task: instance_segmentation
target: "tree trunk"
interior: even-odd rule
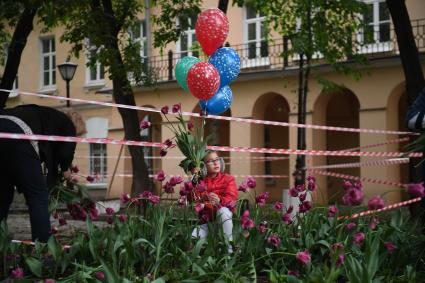
[[[8,50],[8,54],[6,63],[2,78],[0,84],[0,89],[4,89],[11,90],[17,75],[21,59],[22,53],[26,45],[28,36],[33,29],[33,21],[36,14],[40,6],[37,4],[33,4],[30,6],[26,6],[19,19],[13,34],[12,39],[9,45]],[[4,108],[10,92],[0,92],[0,109]]]
[[[420,62],[417,48],[414,37],[410,20],[406,5],[404,0],[386,0],[387,5],[390,12],[397,38],[397,42],[399,47],[400,55],[405,77],[405,84],[408,97],[408,105],[410,106],[415,100],[420,91],[425,87],[425,80]],[[409,182],[414,183],[422,181],[424,177],[422,173],[424,165],[417,166],[419,159],[412,159],[409,165]],[[423,209],[425,205],[423,200],[420,204],[411,205],[410,210],[411,214],[416,217],[422,217],[423,224],[425,220],[423,217]],[[414,142],[415,137],[411,136],[409,141]]]
[[[425,86],[425,80],[419,58],[418,50],[415,41],[409,16],[406,5],[404,0],[385,0],[389,9],[394,26],[397,37],[397,42],[399,47],[400,55],[405,76],[406,84],[406,89],[408,96],[409,105],[413,103],[417,95]]]
[[[229,0],[219,0],[218,9],[220,9],[225,15],[227,12],[228,4]]]
[[[113,84],[113,95],[115,103],[130,105],[136,105],[131,85],[127,77],[119,47],[118,40],[118,35],[121,29],[116,23],[111,1],[109,0],[103,0],[104,17],[107,33],[106,38],[107,38],[105,47],[111,51],[110,64],[110,74]],[[149,177],[147,165],[144,161],[144,155],[143,148],[139,146],[129,146],[129,150],[132,160],[133,181],[132,186],[132,194],[137,194],[147,190],[153,191],[153,184]],[[119,108],[118,110],[122,118],[124,127],[125,139],[128,140],[141,141],[138,114],[136,110]]]

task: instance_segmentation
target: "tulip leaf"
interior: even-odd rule
[[[42,277],[42,266],[43,266],[41,261],[35,258],[31,257],[27,257],[25,260],[26,263],[29,268],[33,274],[34,274],[38,277]]]

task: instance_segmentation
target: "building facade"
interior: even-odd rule
[[[345,90],[323,93],[323,86],[312,77],[309,83],[309,92],[307,102],[307,123],[312,124],[356,128],[365,128],[393,130],[405,130],[403,119],[407,106],[404,79],[396,38],[388,11],[384,0],[368,0],[369,10],[367,17],[374,35],[360,39],[368,42],[363,51],[370,60],[362,78],[358,81],[335,72],[327,65],[314,66],[313,74],[345,86]],[[241,8],[231,6],[226,13],[230,21],[230,30],[227,41],[230,46],[236,49],[241,58],[241,74],[231,85],[233,96],[232,108],[222,115],[265,120],[296,123],[298,104],[298,61],[296,57],[286,58],[280,57],[287,43],[275,33],[272,41],[266,41],[264,31],[264,16],[247,7]],[[154,108],[181,103],[183,111],[199,112],[198,101],[178,86],[174,76],[174,68],[178,60],[187,55],[199,56],[199,52],[190,48],[196,41],[194,26],[195,19],[190,20],[192,25],[177,42],[166,46],[163,53],[152,47],[151,27],[141,14],[140,24],[130,31],[132,38],[141,44],[142,57],[156,71],[159,81],[155,88],[134,88],[136,105]],[[59,42],[61,28],[45,35],[37,25],[29,38],[23,54],[16,85],[17,90],[61,96],[66,96],[65,83],[58,74],[56,66],[68,57],[69,45]],[[95,182],[87,186],[112,198],[131,191],[131,163],[127,149],[118,145],[78,144],[74,162],[83,174],[99,176]],[[227,172],[236,175],[238,184],[244,180],[243,175],[279,175],[279,177],[257,178],[257,192],[269,191],[271,201],[285,199],[284,192],[293,183],[292,172],[295,167],[295,156],[254,154],[231,152],[224,152]],[[267,148],[297,148],[297,129],[292,127],[272,126],[209,119],[206,125],[207,132],[215,134],[210,144]],[[91,68],[85,66],[91,53],[97,50],[93,47],[73,61],[78,67],[70,89],[71,97],[75,98],[112,102],[110,91],[112,84],[100,63]],[[345,150],[398,138],[392,135],[342,132],[307,129],[307,149],[324,150]],[[71,103],[85,118],[89,137],[123,139],[123,122],[116,108],[98,106],[86,103]],[[336,169],[330,171],[346,174],[405,183],[407,179],[407,164],[399,165]],[[425,66],[425,5],[422,0],[409,0],[407,4],[417,45],[420,52],[422,66]],[[159,149],[146,147],[147,164],[152,175],[162,168],[167,174],[183,174],[178,165],[181,155],[178,149],[171,149],[166,158],[159,158]],[[157,113],[140,111],[140,119],[151,121],[152,127],[141,132],[143,140],[161,142],[173,136],[162,116]],[[317,175],[318,189],[313,198],[318,202],[323,203],[339,201],[342,191],[342,179]],[[364,183],[366,195],[384,194],[384,199],[389,202],[398,201],[404,197],[400,189],[382,184]],[[368,157],[337,157],[327,156],[313,157],[307,156],[307,167],[376,160]],[[8,106],[31,103],[63,108],[66,102],[51,99],[30,97],[16,92],[9,99]],[[404,151],[404,144],[395,143],[368,149],[375,151]],[[217,1],[204,1],[204,8],[217,6]],[[263,157],[281,157],[275,160],[265,160]]]

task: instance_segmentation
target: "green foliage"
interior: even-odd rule
[[[114,224],[101,230],[87,220],[87,233],[80,232],[74,236],[71,248],[67,250],[60,246],[57,240],[53,237],[45,244],[37,243],[35,247],[18,244],[13,244],[0,233],[0,243],[7,241],[7,246],[3,246],[3,253],[8,256],[19,254],[23,256],[2,262],[6,270],[19,266],[24,268],[26,278],[57,278],[61,282],[92,282],[99,271],[104,273],[108,282],[147,282],[153,278],[157,282],[251,282],[268,280],[273,282],[422,282],[425,278],[425,271],[423,267],[424,237],[419,226],[406,215],[399,211],[386,215],[381,215],[380,220],[375,230],[369,228],[370,217],[356,219],[356,228],[350,232],[346,227],[348,220],[339,220],[326,217],[326,208],[315,208],[306,214],[297,216],[292,224],[286,224],[281,221],[281,212],[264,207],[255,207],[249,211],[255,225],[267,220],[267,228],[264,234],[255,228],[243,230],[236,212],[234,218],[233,241],[234,253],[229,254],[227,250],[228,242],[222,232],[220,223],[209,223],[209,236],[205,239],[194,239],[191,235],[196,225],[195,214],[192,206],[182,207],[173,206],[163,207],[146,202],[147,209],[144,217],[129,214],[126,221],[120,221],[118,215],[114,215]],[[307,250],[311,253],[311,263],[304,265],[297,261],[295,254]],[[353,243],[354,233],[363,232],[366,236],[364,242],[359,245]],[[281,241],[277,247],[270,244],[267,239],[273,234],[278,235]],[[385,248],[384,242],[392,242],[398,248],[391,252]],[[342,253],[346,260],[338,265],[337,259]],[[8,278],[8,273],[2,273],[0,279]],[[299,273],[295,276],[289,275],[289,271]],[[342,247],[334,248],[338,242]]]

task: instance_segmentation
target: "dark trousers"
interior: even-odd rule
[[[15,185],[19,192],[23,193],[29,210],[32,236],[32,240],[47,241],[50,235],[50,222],[48,208],[48,191],[45,178],[42,172],[41,162],[30,142],[25,140],[0,139],[0,220],[7,219],[8,211],[13,199]],[[20,133],[24,132],[14,122],[0,118],[0,132]]]

